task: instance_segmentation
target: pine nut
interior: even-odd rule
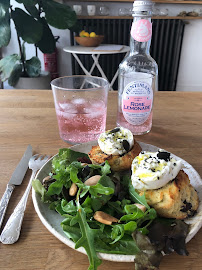
[[[144,205],[137,203],[133,204],[135,205],[141,210],[144,212],[146,211],[146,207]]]
[[[97,184],[101,177],[100,175],[95,175],[91,177],[84,182],[85,185],[89,186],[93,186]]]
[[[114,222],[118,222],[118,219],[104,212],[100,211],[96,211],[94,215],[94,219],[101,223],[108,225],[110,225]]]
[[[50,180],[51,178],[51,176],[46,176],[43,180],[42,182],[43,184]]]
[[[75,196],[77,192],[77,188],[78,189],[76,184],[74,183],[73,182],[69,190],[69,195],[71,196]]]

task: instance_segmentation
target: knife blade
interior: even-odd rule
[[[7,185],[6,190],[4,193],[0,202],[0,229],[2,224],[6,211],[11,195],[16,185],[20,185],[22,182],[24,178],[26,172],[28,168],[29,159],[31,158],[32,154],[32,148],[29,144],[24,154],[13,173]]]

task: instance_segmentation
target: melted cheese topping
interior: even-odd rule
[[[109,130],[101,134],[100,135],[98,139],[98,143],[100,147],[103,152],[109,155],[120,155],[124,154],[129,151],[133,147],[134,143],[133,135],[130,130],[127,129],[122,127],[118,127],[112,130]]]
[[[181,160],[176,160],[170,156],[170,154],[161,150],[157,151],[159,152],[154,152],[156,153],[143,151],[133,160],[132,165],[132,184],[135,189],[143,190],[148,189],[157,189],[162,187],[175,178],[180,170],[182,169],[182,164]]]

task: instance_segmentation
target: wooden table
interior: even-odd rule
[[[69,145],[61,140],[59,136],[54,107],[52,94],[51,90],[0,90],[0,169],[1,175],[0,196],[1,198],[13,171],[21,158],[28,144],[31,144],[35,153],[50,154],[56,154],[61,147],[68,147]],[[202,166],[201,162],[202,152],[202,93],[172,92],[157,92],[155,98],[154,109],[153,126],[150,133],[142,136],[137,136],[137,140],[158,146],[172,152],[181,157],[194,166],[202,177]],[[88,260],[86,256],[66,246],[53,236],[44,226],[39,219],[34,209],[30,195],[25,214],[20,238],[18,242],[12,245],[4,245],[0,243],[0,269],[5,270],[9,270],[13,269],[18,270],[87,270],[88,266]],[[184,257],[174,254],[164,257],[160,269],[163,270],[197,270],[202,269],[202,258],[201,254],[202,246],[202,228],[193,239],[188,243],[187,248],[190,253],[188,257]],[[29,169],[21,186],[15,188],[5,217],[4,224],[20,199],[27,185],[31,173]],[[107,125],[107,129],[115,127],[116,120],[117,92],[109,92],[109,100]],[[98,269],[123,270],[134,269],[134,263],[119,263],[104,261]]]

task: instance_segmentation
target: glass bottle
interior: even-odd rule
[[[158,67],[156,62],[150,55],[150,48],[152,32],[152,26],[151,22],[152,10],[153,5],[151,1],[144,1],[136,0],[133,5],[133,17],[134,17],[131,29],[130,48],[130,52],[119,65],[118,97],[117,126],[122,126],[129,129],[135,135],[139,135],[147,133],[151,130],[152,124],[152,115],[153,97],[154,93],[157,89],[158,82]]]

